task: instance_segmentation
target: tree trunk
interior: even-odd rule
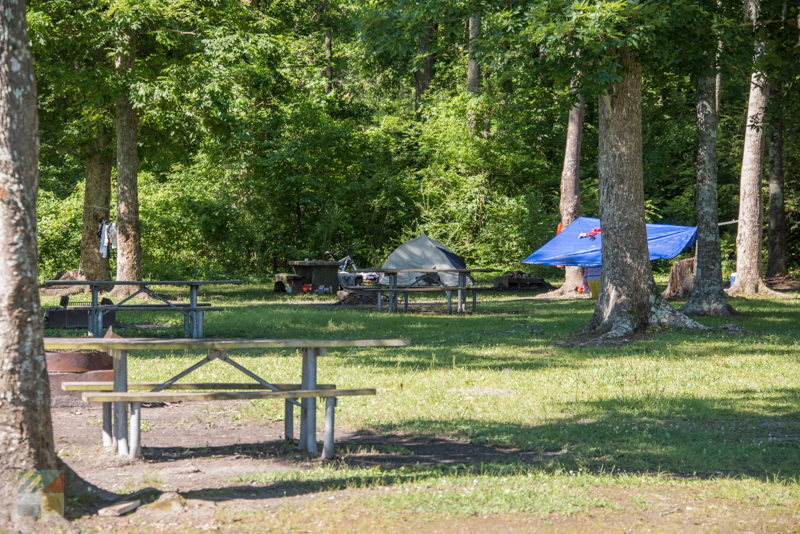
[[[420,66],[415,71],[415,109],[419,109],[424,94],[428,89],[435,73],[435,63],[436,55],[432,50],[434,46],[438,24],[432,22],[425,30],[418,40],[418,51],[422,58]]]
[[[767,278],[785,276],[788,272],[787,246],[788,242],[788,232],[784,202],[784,156],[783,143],[784,123],[779,107],[775,105],[776,111],[771,121],[771,132],[769,156],[769,194],[768,233],[768,251]],[[776,84],[772,88],[772,97],[773,102],[781,101],[781,86]]]
[[[118,97],[115,108],[115,121],[117,140],[117,220],[118,244],[116,281],[141,280],[141,259],[138,184],[138,149],[137,142],[138,116],[126,91]],[[116,69],[118,78],[126,80],[129,76],[134,64],[136,42],[132,30],[123,34],[116,57]],[[128,294],[136,290],[135,286],[118,286],[113,290],[116,296]]]
[[[98,232],[102,220],[109,223],[111,194],[111,180],[112,158],[108,151],[111,141],[111,137],[102,125],[97,128],[96,136],[90,147],[87,165],[87,170],[84,193],[83,226],[81,245],[80,265],[79,270],[82,277],[87,280],[110,280],[109,258],[103,258],[99,250],[99,239]]]
[[[560,187],[560,207],[561,226],[565,228],[580,216],[581,207],[580,200],[580,163],[585,102],[581,95],[577,95],[577,99],[570,110],[568,117],[568,126],[566,138],[564,161],[562,169]],[[584,271],[583,267],[567,266],[565,270],[565,281],[561,287],[542,296],[543,298],[561,296],[569,294],[577,297],[581,295],[575,291],[576,287],[583,286],[583,279]]]
[[[481,78],[480,65],[475,55],[475,48],[477,40],[480,38],[481,26],[481,13],[476,13],[469,17],[468,22],[468,30],[469,34],[468,47],[468,57],[466,87],[467,91],[474,95],[478,95],[480,91]],[[471,109],[467,113],[467,124],[469,133],[472,137],[477,133],[477,121],[475,110]]]
[[[0,108],[0,244],[0,333],[0,459],[0,530],[15,524],[20,527],[25,520],[18,509],[17,476],[22,470],[57,470],[50,410],[49,387],[42,339],[43,331],[37,282],[36,206],[38,185],[38,163],[39,147],[36,93],[32,60],[27,32],[25,1],[5,3],[0,21]]]
[[[327,80],[326,89],[326,94],[329,94],[333,91],[334,85],[333,56],[332,43],[332,32],[330,27],[326,27],[324,37],[325,59],[326,63],[325,70],[325,75]]]
[[[475,49],[477,41],[480,37],[481,29],[481,13],[476,13],[469,17],[468,23],[469,29],[468,56],[467,75],[467,91],[476,95],[480,93],[481,76],[480,65],[475,56]]]
[[[616,58],[624,70],[623,78],[599,97],[599,157],[598,168],[600,180],[599,198],[601,226],[603,234],[602,265],[600,292],[593,316],[585,331],[601,334],[601,337],[622,337],[645,329],[651,325],[677,326],[705,328],[675,310],[657,295],[650,264],[645,223],[641,123],[641,67],[632,53],[627,48],[615,51]]]
[[[698,146],[696,160],[697,187],[696,192],[696,217],[698,230],[696,246],[696,262],[694,270],[694,282],[688,302],[681,308],[682,312],[692,315],[723,316],[732,315],[734,311],[729,304],[722,283],[720,240],[718,223],[717,190],[717,150],[716,146],[718,121],[716,72],[699,77],[697,85],[696,108],[696,126],[698,137]]]
[[[766,79],[758,64],[765,51],[765,42],[759,38],[754,43],[754,68],[751,76],[747,117],[740,180],[740,193],[737,240],[736,281],[728,292],[732,295],[755,295],[769,291],[762,279],[761,260],[762,236],[762,217],[761,194],[765,136],[764,121],[768,98]],[[747,16],[755,27],[759,16],[760,0],[746,0],[745,7]]]

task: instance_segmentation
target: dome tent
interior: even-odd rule
[[[466,269],[466,265],[462,259],[443,244],[422,234],[396,248],[388,257],[380,269]],[[458,273],[431,273],[410,272],[397,274],[397,287],[411,287],[440,285],[445,286],[456,286],[458,282]],[[381,283],[388,283],[386,275],[381,275]],[[468,285],[473,282],[468,276]]]

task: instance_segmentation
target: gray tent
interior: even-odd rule
[[[385,269],[466,269],[466,265],[462,259],[441,243],[428,237],[424,234],[405,243],[394,250],[380,268]],[[412,272],[410,273],[397,273],[397,283],[399,287],[410,287],[439,285],[446,286],[456,286],[458,282],[458,273],[418,273]],[[385,275],[381,275],[381,283],[388,284],[388,279]],[[471,284],[472,280],[468,277],[467,283]]]

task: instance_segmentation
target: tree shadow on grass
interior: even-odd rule
[[[749,400],[745,397],[733,399],[654,396],[650,395],[574,404],[565,408],[576,415],[540,425],[523,425],[471,419],[447,420],[416,419],[397,424],[378,426],[378,434],[408,432],[418,435],[457,435],[475,442],[516,447],[526,451],[535,451],[541,455],[539,470],[588,470],[594,472],[641,473],[662,473],[678,476],[740,476],[790,478],[800,477],[800,389],[785,388]]]
[[[734,398],[701,398],[652,395],[575,403],[566,407],[573,415],[542,424],[526,425],[474,419],[441,420],[417,419],[377,427],[348,438],[337,444],[338,461],[328,463],[329,469],[308,471],[309,457],[297,453],[294,444],[285,441],[202,448],[143,447],[144,461],[155,463],[226,455],[273,460],[297,467],[289,472],[258,472],[234,478],[229,486],[178,492],[185,498],[215,501],[239,499],[268,499],[346,489],[394,486],[443,477],[508,476],[533,473],[557,475],[569,471],[603,474],[656,474],[678,478],[751,477],[766,480],[797,480],[800,475],[800,388],[782,388],[765,393],[744,389]],[[161,492],[149,489],[147,500],[154,500]]]

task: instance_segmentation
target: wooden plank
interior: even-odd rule
[[[138,392],[115,393],[87,392],[82,393],[83,400],[89,402],[166,402],[189,401],[240,400],[251,400],[277,398],[307,398],[376,395],[376,389],[365,388],[367,389],[298,390],[282,391],[278,392],[268,391],[219,392],[197,393]]]
[[[45,350],[62,349],[105,349],[136,350],[218,350],[225,351],[232,350],[282,348],[319,348],[323,347],[334,348],[371,347],[403,347],[408,346],[410,342],[404,339],[368,339],[334,340],[284,339],[198,339],[188,338],[178,339],[144,338],[69,338],[48,337],[44,339]]]
[[[460,290],[471,291],[479,288],[448,286],[437,286],[435,287],[404,287],[390,288],[386,287],[380,288],[370,288],[356,289],[356,291],[362,291],[369,292],[380,291],[388,293],[394,292],[399,293],[428,292],[432,292],[455,291]]]
[[[117,517],[134,510],[142,505],[142,500],[133,500],[131,501],[125,501],[117,503],[113,505],[102,508],[97,512],[100,517]]]
[[[239,285],[243,284],[243,280],[208,280],[192,281],[188,280],[184,281],[90,281],[78,280],[74,281],[64,280],[48,280],[44,282],[45,287],[54,286],[73,286],[78,285],[101,286],[114,286],[118,285],[141,286],[178,286],[201,285]]]
[[[168,306],[164,304],[124,304],[122,305],[100,305],[96,306],[97,309],[112,308],[118,309],[119,308],[148,309],[156,307]],[[65,309],[86,310],[95,309],[88,305],[68,305]],[[187,308],[192,306],[188,303],[174,303],[173,306],[176,307]],[[211,306],[211,303],[198,303],[197,307],[206,307]]]
[[[188,306],[148,305],[129,305],[101,305],[94,308],[90,306],[69,306],[65,309],[73,310],[86,311],[95,309],[103,311],[177,311],[181,312],[204,311],[225,311],[225,308],[219,307],[201,307],[193,308]]]
[[[267,390],[267,388],[261,384],[257,383],[175,383],[166,388],[166,390]],[[100,381],[98,382],[63,382],[61,386],[63,391],[89,391],[94,392],[113,391],[113,383],[106,381]],[[161,384],[157,382],[144,382],[142,383],[129,383],[127,388],[131,391],[148,391]],[[282,391],[298,390],[301,389],[301,384],[272,384]],[[316,389],[335,389],[335,384],[318,384]]]
[[[467,273],[480,272],[484,273],[493,272],[500,272],[500,270],[488,268],[464,269],[423,269],[419,268],[399,269],[381,269],[377,268],[375,269],[360,269],[353,271],[359,273],[383,273],[387,274],[398,273]]]

